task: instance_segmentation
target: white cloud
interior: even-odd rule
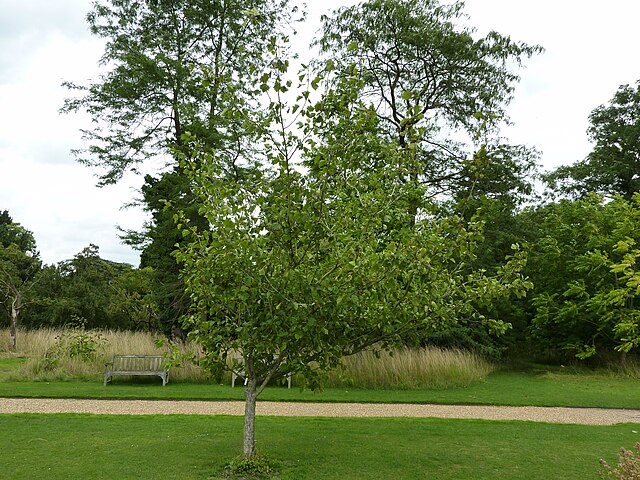
[[[582,160],[591,149],[586,133],[589,113],[599,105],[608,102],[620,84],[635,82],[640,76],[640,65],[635,61],[640,32],[637,27],[637,20],[640,16],[640,4],[632,0],[611,0],[605,3],[599,2],[540,0],[533,2],[515,2],[511,0],[466,0],[466,6],[472,22],[484,33],[492,29],[519,41],[544,46],[545,52],[534,59],[525,62],[525,68],[520,72],[522,79],[509,112],[515,126],[504,131],[513,141],[538,146],[543,152],[542,162],[547,169]]]
[[[145,217],[139,210],[122,211],[121,206],[136,194],[131,189],[142,180],[130,177],[120,185],[99,189],[95,186],[96,180],[91,171],[74,160],[69,150],[81,146],[79,130],[91,120],[84,115],[62,115],[58,113],[68,92],[60,85],[67,79],[81,83],[96,75],[97,63],[102,51],[102,42],[89,37],[83,18],[90,4],[82,0],[55,0],[57,1],[4,2],[0,8],[0,18],[4,19],[0,28],[0,51],[11,51],[12,55],[0,56],[0,102],[3,112],[0,122],[0,210],[8,209],[14,219],[33,232],[44,261],[50,264],[71,258],[92,242],[100,246],[103,255],[114,260],[137,264],[139,260],[138,253],[120,243],[115,225],[139,229]]]
[[[48,43],[52,35],[62,35],[73,41],[88,37],[88,28],[84,20],[89,8],[89,2],[85,0],[3,0],[0,4],[0,83],[11,83],[21,76],[23,68],[31,63],[30,53],[39,46]]]
[[[136,182],[130,176],[119,185],[102,188],[94,187],[95,180],[90,171],[72,163],[49,165],[12,157],[3,150],[0,154],[3,164],[15,163],[2,179],[3,188],[0,197],[0,210],[8,208],[14,220],[33,231],[44,262],[50,264],[71,258],[90,243],[100,246],[103,252],[110,251],[110,259],[138,264],[138,254],[122,246],[117,235],[116,224],[126,228],[139,228],[145,216],[138,210],[121,211],[122,202],[136,194],[132,191]]]

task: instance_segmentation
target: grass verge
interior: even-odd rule
[[[445,480],[462,478],[471,480],[544,479],[584,480],[597,478],[599,458],[615,463],[618,447],[634,445],[639,436],[634,425],[621,425],[604,427],[507,422],[429,419],[366,419],[286,418],[265,417],[257,419],[257,446],[273,463],[278,471],[276,479],[348,480],[353,479],[418,479]],[[158,416],[147,417],[72,415],[0,415],[0,431],[11,433],[0,437],[0,448],[3,452],[3,479],[24,480],[84,478],[99,479],[218,479],[225,466],[241,449],[242,419],[231,417]]]
[[[323,402],[482,404],[501,405],[574,406],[621,408],[640,408],[640,383],[635,380],[602,375],[570,374],[555,374],[528,372],[502,371],[491,374],[485,382],[467,387],[440,389],[402,390],[376,389],[349,389],[327,388],[320,392],[302,391],[296,388],[268,387],[258,401],[300,401]],[[69,381],[42,382],[10,381],[0,379],[0,397],[16,397],[160,399],[243,400],[243,389],[238,387],[232,389],[227,385],[180,383],[170,383],[163,388],[159,379],[139,379],[129,380],[117,378],[113,384],[105,387],[100,380],[89,382]]]

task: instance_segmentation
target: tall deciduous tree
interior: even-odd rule
[[[452,191],[473,159],[452,133],[456,131],[475,136],[479,130],[489,129],[506,118],[506,108],[519,77],[511,70],[523,59],[541,51],[541,47],[516,42],[496,32],[479,37],[474,30],[464,26],[463,1],[445,5],[435,0],[371,0],[337,10],[333,15],[324,18],[323,36],[317,43],[339,72],[359,71],[363,80],[361,94],[372,102],[386,135],[401,147],[411,144],[417,149],[418,163],[406,176],[430,185],[429,196]]]
[[[172,221],[173,212],[165,210],[165,200],[171,200],[175,208],[188,209],[191,200],[175,155],[191,156],[182,136],[188,132],[198,137],[203,148],[227,151],[226,173],[232,177],[242,174],[243,169],[236,161],[240,152],[250,150],[244,131],[250,127],[243,118],[225,114],[230,110],[238,112],[257,95],[252,89],[252,79],[268,60],[268,47],[273,37],[280,34],[294,13],[286,0],[98,0],[87,17],[92,34],[107,41],[101,62],[107,71],[96,81],[86,86],[66,83],[78,95],[66,101],[63,112],[87,111],[94,121],[92,128],[82,131],[88,148],[76,152],[78,161],[101,170],[100,185],[117,182],[127,170],[150,172],[150,164],[165,172],[146,176],[141,202],[152,217],[142,232],[128,232],[124,240],[142,250],[142,267],[153,267],[165,330],[170,330],[184,310],[184,292],[177,265],[169,255],[175,244],[176,234]]]
[[[183,148],[182,135],[189,131],[211,146],[234,149],[242,137],[236,133],[244,128],[242,120],[222,114],[227,107],[249,100],[253,95],[250,87],[251,73],[261,69],[269,38],[278,32],[279,18],[286,13],[286,0],[211,1],[207,0],[100,0],[95,2],[87,20],[92,33],[107,42],[101,62],[108,69],[97,81],[86,86],[65,82],[78,96],[67,99],[63,108],[65,112],[86,111],[92,116],[95,126],[82,131],[88,143],[87,149],[76,152],[79,161],[102,170],[99,183],[106,184],[117,182],[126,171],[139,169],[145,161],[152,160],[174,166],[173,150]]]
[[[586,159],[569,166],[560,167],[545,177],[549,184],[561,193],[581,197],[590,192],[611,196],[620,195],[629,201],[640,188],[640,80],[635,86],[625,85],[620,86],[608,105],[602,105],[593,110],[589,116],[590,126],[588,130],[589,139],[595,143],[593,150]]]
[[[323,35],[317,42],[337,77],[356,74],[363,81],[358,93],[370,103],[380,122],[382,134],[402,149],[412,149],[414,158],[411,168],[404,173],[403,181],[415,184],[425,197],[449,200],[446,212],[453,212],[468,220],[473,217],[487,226],[487,236],[473,266],[494,271],[509,253],[511,245],[521,240],[510,229],[513,210],[531,190],[530,174],[534,171],[535,152],[525,147],[504,145],[495,137],[499,124],[507,119],[506,110],[519,77],[514,70],[526,58],[542,51],[541,47],[514,41],[494,31],[482,37],[466,25],[463,1],[445,5],[433,0],[371,0],[340,9],[324,19]],[[447,332],[441,331],[430,341],[491,350],[492,339],[484,335],[481,329],[462,324]],[[427,199],[415,197],[409,207],[416,216]],[[490,228],[507,226],[506,230],[496,231]],[[472,152],[469,143],[475,144]]]

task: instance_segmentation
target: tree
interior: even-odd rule
[[[535,231],[522,207],[535,201],[534,181],[537,177],[536,162],[538,153],[525,147],[490,143],[479,149],[473,160],[462,167],[459,178],[452,183],[452,199],[442,203],[440,215],[458,215],[466,221],[472,221],[482,226],[482,240],[477,244],[475,260],[468,265],[469,270],[483,270],[493,275],[511,252],[512,245],[517,244],[525,246],[536,239]],[[482,329],[460,322],[431,336],[427,341],[438,346],[469,349],[497,359],[509,348],[522,349],[524,335],[530,322],[526,310],[528,297],[490,305],[490,311],[486,313],[511,324],[512,328],[504,335],[498,337],[489,335]]]
[[[418,210],[411,209],[416,198],[425,199],[424,186],[402,181],[415,163],[414,150],[409,146],[399,149],[396,142],[385,138],[379,119],[372,107],[358,98],[359,78],[343,78],[316,104],[308,105],[309,91],[303,90],[296,105],[287,106],[281,98],[293,84],[285,80],[286,62],[276,60],[271,69],[260,78],[260,87],[271,99],[264,112],[253,113],[254,142],[262,147],[253,176],[234,181],[226,177],[224,153],[203,151],[195,162],[188,159],[185,166],[209,227],[201,230],[182,215],[179,226],[189,241],[177,251],[194,312],[184,320],[192,338],[203,345],[208,364],[225,369],[230,352],[241,352],[243,364],[233,363],[232,368],[245,382],[244,456],[253,457],[256,400],[269,381],[282,374],[302,374],[313,387],[322,371],[337,365],[342,358],[375,345],[386,349],[456,321],[460,313],[497,333],[508,328],[502,321],[483,316],[476,308],[514,293],[522,296],[529,285],[518,273],[524,258],[518,253],[491,278],[480,272],[465,273],[463,265],[473,257],[473,244],[480,238],[472,226],[467,229],[457,217],[440,221],[428,213],[429,205],[422,201]],[[297,122],[296,130],[286,128]]]
[[[532,172],[535,152],[525,147],[504,145],[495,137],[499,124],[507,120],[506,109],[519,76],[512,70],[524,59],[542,51],[541,47],[526,45],[494,32],[480,38],[472,28],[464,27],[463,2],[455,2],[446,6],[432,0],[373,0],[342,8],[324,19],[323,36],[317,42],[337,77],[356,74],[363,81],[358,93],[370,102],[379,120],[383,135],[401,147],[415,149],[415,163],[404,175],[404,181],[428,187],[422,190],[427,197],[445,201],[440,215],[457,214],[466,219],[485,222],[486,237],[473,267],[495,270],[509,253],[511,245],[520,241],[509,229],[498,231],[491,229],[501,225],[512,226],[508,218],[522,197],[530,192],[531,186],[526,176]],[[430,342],[475,348],[495,355],[494,341],[481,329],[460,322],[449,331],[441,330]],[[425,198],[414,198],[410,207],[416,213],[422,208]]]
[[[7,313],[10,326],[9,334],[10,348],[15,351],[17,344],[17,326],[21,311],[25,304],[24,296],[26,291],[32,286],[32,282],[41,265],[34,238],[32,233],[13,221],[7,210],[0,213],[0,292],[2,303]]]
[[[490,130],[506,118],[506,108],[519,77],[511,69],[523,59],[541,51],[541,47],[516,42],[493,31],[479,39],[472,28],[462,27],[464,3],[460,2],[444,5],[435,0],[371,0],[337,10],[332,16],[324,18],[323,36],[317,43],[338,72],[351,72],[354,68],[360,73],[363,83],[360,94],[372,102],[386,136],[395,140],[401,148],[412,143],[418,150],[419,163],[406,176],[413,181],[421,181],[431,187],[427,193],[434,197],[444,192],[450,192],[474,161],[457,138],[463,138],[460,133],[476,138],[479,131]]]
[[[553,351],[570,352],[580,358],[588,358],[598,353],[617,351],[626,352],[640,345],[640,310],[637,305],[640,295],[637,262],[640,257],[640,196],[636,195],[632,201],[617,196],[613,201],[605,202],[601,196],[591,194],[583,199],[574,201],[563,200],[542,208],[540,228],[543,234],[538,242],[532,246],[528,271],[536,285],[532,296],[535,313],[532,323],[533,338],[536,343]]]
[[[629,201],[636,192],[640,191],[640,127],[640,80],[634,88],[628,84],[620,86],[608,105],[602,105],[593,110],[589,116],[590,126],[588,130],[589,139],[595,143],[593,150],[586,159],[569,166],[563,166],[546,175],[545,179],[555,191],[577,197],[583,197],[590,192],[611,196],[620,195]]]
[[[277,33],[279,19],[285,14],[286,0],[262,0],[213,2],[206,0],[153,1],[149,0],[95,1],[87,19],[92,34],[107,41],[101,63],[110,69],[88,87],[65,82],[65,86],[81,95],[65,100],[63,112],[87,111],[93,118],[95,127],[81,131],[89,146],[75,153],[80,162],[103,170],[100,180],[101,185],[117,182],[127,170],[138,170],[146,160],[165,161],[174,166],[173,150],[183,148],[182,136],[186,131],[195,134],[209,145],[234,149],[238,140],[237,130],[243,128],[241,122],[221,114],[230,106],[252,98],[249,74],[264,65],[262,55],[271,36]]]
[[[171,255],[176,245],[182,241],[181,233],[176,229],[173,218],[177,210],[187,213],[193,223],[205,228],[205,224],[197,209],[189,190],[187,177],[176,170],[162,174],[159,178],[149,175],[145,176],[145,183],[142,188],[143,204],[151,216],[151,221],[147,223],[143,232],[129,233],[124,241],[142,250],[139,268],[148,269],[153,283],[151,294],[154,303],[158,309],[158,326],[166,335],[178,336],[183,335],[179,329],[179,318],[187,312],[189,303],[185,292],[178,265]],[[171,200],[171,204],[167,205],[167,200]]]
[[[101,63],[109,69],[95,82],[83,87],[67,81],[66,86],[80,95],[66,100],[63,112],[85,110],[93,117],[93,127],[82,131],[89,147],[76,152],[79,162],[102,170],[99,182],[103,185],[117,182],[126,171],[150,171],[150,164],[163,169],[163,174],[146,174],[142,194],[142,204],[152,217],[142,232],[126,232],[125,242],[142,249],[142,266],[153,268],[161,320],[167,334],[177,326],[179,317],[184,313],[184,291],[177,266],[171,255],[177,236],[172,220],[175,211],[166,210],[165,200],[170,200],[174,209],[188,209],[192,200],[175,156],[190,156],[189,145],[182,140],[186,133],[197,135],[203,148],[228,151],[226,173],[232,177],[242,175],[243,167],[236,162],[240,152],[253,149],[243,139],[248,137],[242,133],[248,126],[243,119],[226,114],[229,110],[238,111],[260,93],[252,90],[252,78],[268,61],[270,40],[281,33],[295,11],[286,0],[227,0],[223,1],[197,0],[156,1],[146,0],[103,0],[95,2],[87,18],[92,34],[107,41]]]
[[[157,328],[156,308],[151,299],[150,284],[151,273],[148,269],[134,270],[130,264],[114,262],[100,258],[98,246],[89,245],[71,259],[44,268],[37,276],[38,285],[29,292],[29,297],[32,307],[24,319],[25,324],[36,327],[47,326],[64,326],[76,318],[83,318],[88,328],[136,329]]]

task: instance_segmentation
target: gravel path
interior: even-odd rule
[[[600,425],[610,425],[618,423],[640,423],[640,410],[584,408],[483,406],[404,404],[371,404],[262,402],[258,401],[257,414],[267,416],[359,417],[428,417],[470,419],[513,420],[573,424]],[[244,415],[244,403],[236,401],[175,401],[153,400],[92,400],[70,399],[36,399],[0,398],[0,414],[19,413],[74,413],[136,415],[167,414],[208,415]]]

